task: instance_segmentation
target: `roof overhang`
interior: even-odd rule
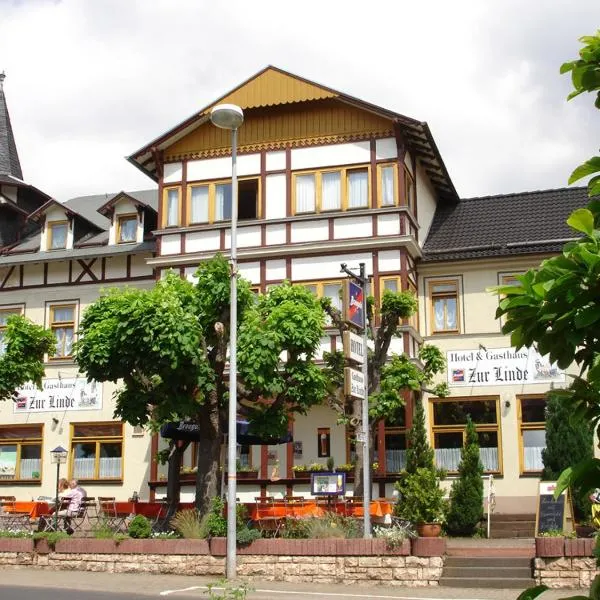
[[[126,192],[122,191],[115,195],[104,204],[97,209],[97,212],[108,218],[109,218],[114,210],[114,207],[120,200],[125,199],[137,206],[135,207],[146,209],[156,213],[157,211],[150,205],[135,198]]]

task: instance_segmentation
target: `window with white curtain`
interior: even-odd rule
[[[432,333],[457,332],[459,328],[458,299],[458,280],[450,280],[448,281],[437,281],[429,283],[429,290],[432,319]]]
[[[65,249],[67,245],[68,225],[68,221],[62,221],[58,222],[52,222],[48,223],[48,250]]]
[[[71,357],[74,339],[75,322],[76,314],[76,304],[58,304],[49,306],[49,324],[56,341],[56,349],[53,358],[66,358]]]
[[[207,223],[209,220],[209,188],[206,184],[201,186],[195,186],[191,187],[190,196],[190,212],[189,221],[191,224],[202,223]]]
[[[123,451],[123,425],[119,422],[110,422],[108,423],[72,423],[71,455],[72,459],[71,476],[80,480],[93,479],[122,479]]]
[[[136,241],[137,237],[138,218],[136,214],[118,215],[117,226],[118,233],[117,238],[117,243],[130,243]]]
[[[231,220],[232,202],[232,190],[231,183],[224,183],[215,185],[215,221]]]
[[[380,166],[380,199],[381,206],[393,206],[396,204],[395,181],[396,177],[395,176],[396,171],[393,165]]]
[[[498,398],[464,398],[432,399],[432,413],[433,417],[432,428],[436,465],[450,472],[458,471],[466,429],[468,415],[476,427],[480,449],[480,459],[485,472],[501,473],[501,450],[498,411]]]
[[[41,464],[42,434],[43,428],[41,424],[34,424],[20,425],[0,425],[0,480],[41,480]]]
[[[316,207],[316,194],[315,175],[311,174],[303,174],[295,176],[295,187],[296,213],[301,213],[314,212]]]
[[[179,188],[170,188],[165,191],[166,197],[164,215],[164,225],[167,227],[175,226],[179,225],[180,203],[180,192]]]
[[[330,210],[341,210],[341,173],[337,171],[323,173],[321,179],[321,192],[322,196],[321,201],[321,208],[323,211]]]
[[[519,399],[519,413],[522,455],[521,456],[521,473],[534,473],[542,471],[544,467],[542,459],[542,452],[546,446],[545,418],[546,404],[546,399],[542,396],[521,396]]]
[[[369,203],[368,186],[368,169],[347,170],[348,202],[348,208],[361,208],[368,207]]]

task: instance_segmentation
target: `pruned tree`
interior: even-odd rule
[[[41,390],[42,380],[45,372],[44,367],[44,358],[47,354],[52,355],[55,351],[55,338],[51,331],[45,329],[21,315],[13,315],[8,318],[2,341],[3,352],[0,352],[0,400],[14,399],[16,390],[28,382],[32,382]]]
[[[103,381],[123,382],[115,396],[115,416],[135,425],[157,425],[184,418],[198,424],[201,438],[197,460],[196,505],[203,514],[209,510],[211,499],[220,493],[220,450],[227,422],[228,382],[226,374],[230,316],[230,266],[224,257],[218,256],[199,265],[195,285],[171,272],[150,290],[129,289],[109,291],[86,310],[81,321],[80,340],[76,345],[76,356],[80,369],[88,378]],[[257,298],[251,293],[249,283],[238,276],[238,415],[250,421],[252,433],[271,437],[284,434],[290,414],[305,412],[326,396],[325,374],[312,361],[323,332],[324,314],[317,300],[304,288],[284,284]]]
[[[406,453],[406,472],[410,474],[416,472],[418,468],[435,470],[434,451],[429,444],[426,430],[425,417],[425,411],[421,398],[416,398],[415,407],[412,426],[408,435],[408,445]]]

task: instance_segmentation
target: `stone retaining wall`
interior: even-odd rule
[[[591,582],[600,571],[596,565],[596,559],[591,557],[595,543],[595,539],[589,538],[576,539],[564,538],[536,538],[536,557],[534,563],[534,577],[537,584],[542,584],[555,589],[568,589],[589,588]]]
[[[253,545],[240,550],[238,558],[238,575],[246,580],[358,584],[362,583],[418,587],[437,585],[442,574],[443,556],[410,556],[408,543],[399,548],[388,550],[382,540],[257,540],[254,554]],[[210,545],[203,540],[127,540],[117,545],[113,540],[66,540],[57,542],[56,549],[48,548],[44,541],[22,540],[0,539],[0,567],[26,566],[43,569],[96,571],[100,572],[198,575],[219,578],[225,575],[224,540],[212,540]],[[297,554],[284,554],[283,550],[291,550],[294,545]]]

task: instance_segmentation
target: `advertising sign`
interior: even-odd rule
[[[565,383],[565,373],[555,365],[548,362],[547,358],[543,357],[533,348],[516,351],[514,348],[501,348],[485,349],[481,348],[472,350],[452,350],[447,352],[448,380],[449,386],[457,387],[466,386],[497,386],[514,384]]]
[[[344,320],[362,330],[364,325],[363,296],[363,288],[353,280],[349,279],[344,281]]]
[[[365,350],[362,336],[360,336],[350,331],[343,331],[343,352],[345,358],[362,364],[365,359]]]
[[[77,411],[98,410],[102,409],[102,385],[94,381],[88,382],[83,378],[60,378],[56,379],[43,379],[41,391],[34,384],[30,382],[17,390],[17,398],[13,405],[13,412],[17,414],[48,412]]]
[[[363,373],[347,366],[344,370],[344,395],[350,396],[361,399],[364,398],[365,391],[364,378]]]
[[[311,494],[316,496],[321,495],[341,495],[345,494],[345,485],[346,473],[311,473]]]

